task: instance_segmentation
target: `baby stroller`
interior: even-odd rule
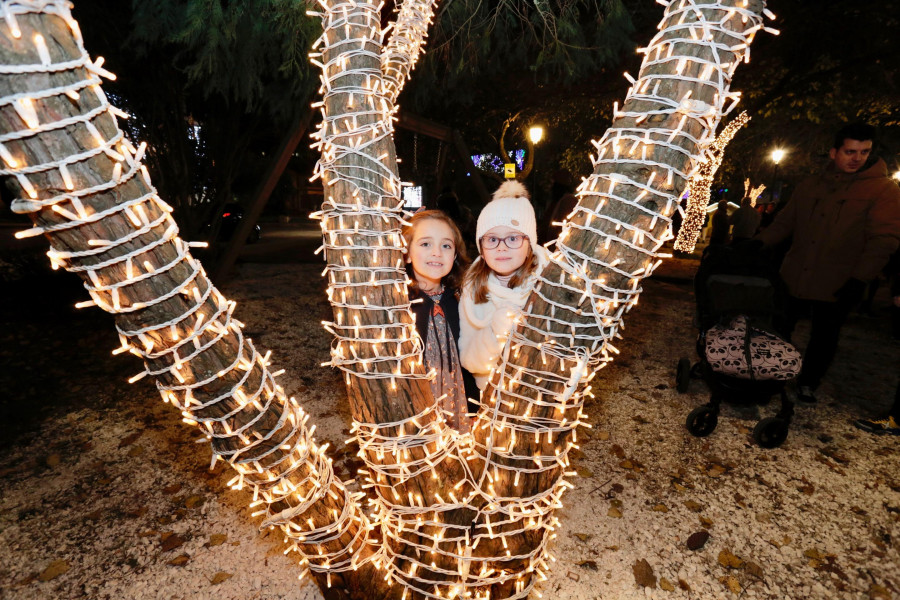
[[[800,353],[783,337],[786,295],[779,277],[758,250],[752,251],[738,247],[713,245],[706,249],[694,282],[697,307],[696,323],[700,331],[696,345],[699,362],[692,365],[688,358],[681,358],[677,364],[676,387],[681,394],[687,391],[691,378],[703,378],[710,388],[710,402],[691,411],[686,420],[686,427],[693,436],[702,437],[709,435],[717,426],[721,403],[766,405],[775,394],[780,394],[781,406],[778,415],[761,419],[753,430],[753,437],[761,447],[772,448],[780,446],[786,439],[793,412],[793,403],[785,392],[786,385],[798,376],[801,365]]]

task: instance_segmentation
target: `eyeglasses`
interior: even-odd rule
[[[489,235],[483,236],[481,239],[481,244],[482,248],[491,250],[497,248],[502,241],[508,249],[519,249],[528,236],[521,234],[514,234],[504,237],[500,237]]]

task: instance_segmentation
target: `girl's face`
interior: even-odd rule
[[[414,275],[420,288],[424,291],[431,291],[439,286],[443,277],[451,272],[456,255],[453,231],[445,222],[435,219],[425,219],[415,225],[408,251],[408,260],[412,265]]]
[[[530,242],[522,232],[506,226],[497,226],[487,231],[480,240],[480,246],[483,258],[490,269],[500,276],[510,275],[522,266],[528,257],[530,246]],[[500,240],[497,246],[492,249],[486,247],[496,240]],[[517,248],[508,248],[507,241],[513,245],[519,244]],[[519,236],[513,241],[509,239],[515,236]]]

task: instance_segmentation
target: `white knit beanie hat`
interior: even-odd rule
[[[482,210],[478,218],[476,232],[476,240],[480,252],[480,242],[485,233],[497,226],[505,226],[521,232],[527,235],[532,246],[537,245],[536,220],[534,210],[531,204],[527,190],[522,184],[514,180],[510,180],[503,183],[494,193],[492,199]]]

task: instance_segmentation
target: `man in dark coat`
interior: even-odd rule
[[[761,215],[752,204],[754,203],[749,196],[745,196],[741,202],[741,206],[731,215],[730,220],[732,227],[732,240],[736,242],[752,238],[759,227],[761,220]]]
[[[837,133],[830,155],[831,161],[823,172],[807,179],[798,185],[790,201],[773,222],[758,237],[767,247],[793,236],[781,269],[781,275],[791,296],[790,321],[791,327],[801,315],[808,312],[811,318],[811,333],[798,383],[798,400],[815,403],[814,392],[824,376],[836,352],[841,327],[853,306],[860,300],[868,281],[876,277],[900,243],[900,189],[888,176],[884,160],[870,158],[875,132],[872,126],[859,123],[846,126]]]
[[[710,237],[710,245],[722,245],[727,244],[730,240],[730,221],[728,213],[728,203],[725,199],[718,201],[716,210],[712,217],[711,222],[712,227]]]

